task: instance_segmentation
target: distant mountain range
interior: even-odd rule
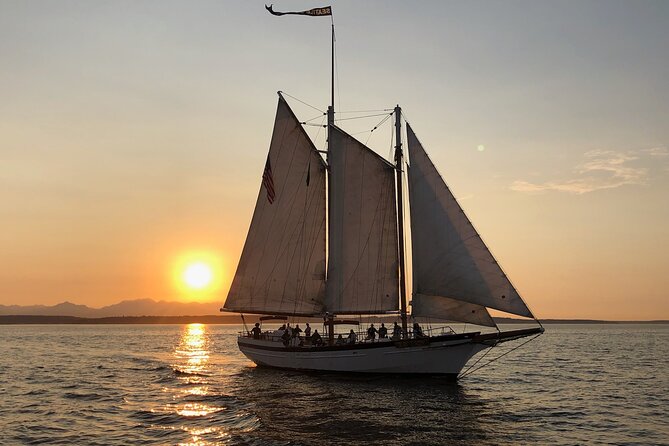
[[[52,316],[69,316],[87,318],[119,317],[128,316],[162,316],[219,315],[220,303],[211,303],[160,301],[155,301],[151,299],[139,299],[137,300],[126,300],[116,304],[98,308],[92,308],[85,305],[81,305],[65,302],[52,306],[39,305],[31,306],[9,305],[0,305],[0,315],[29,315]]]
[[[96,308],[65,302],[52,306],[37,305],[33,306],[8,305],[0,305],[0,324],[9,323],[184,323],[180,317],[187,317],[198,316],[197,321],[205,323],[239,323],[239,316],[231,314],[221,314],[219,310],[220,304],[216,302],[203,303],[193,302],[155,301],[151,299],[140,299],[136,300],[126,300],[116,304],[100,308]],[[642,321],[609,321],[582,319],[542,319],[542,324],[555,324],[574,323],[581,324],[604,323],[636,323],[649,324],[656,323],[667,324],[668,320]],[[495,321],[500,324],[511,323],[528,323],[528,320],[494,317]],[[394,320],[391,316],[365,318],[371,320]],[[30,318],[16,316],[39,316]],[[321,320],[317,318],[313,321]]]

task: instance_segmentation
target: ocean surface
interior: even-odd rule
[[[0,326],[0,444],[131,445],[154,444],[179,445],[453,445],[579,445],[584,444],[669,445],[669,325],[548,325],[545,335],[455,383],[439,378],[413,378],[300,373],[257,368],[237,351],[235,334],[241,327],[194,325],[86,325]],[[482,362],[507,352],[507,344],[494,349]]]

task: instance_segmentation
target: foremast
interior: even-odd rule
[[[403,177],[402,173],[403,169],[403,155],[401,133],[401,109],[398,104],[394,109],[395,119],[396,145],[395,150],[396,183],[398,226],[399,266],[399,292],[402,329],[404,338],[408,333],[407,310],[406,278],[405,255],[403,205]]]
[[[331,101],[327,111],[327,151],[326,155],[327,173],[327,219],[327,229],[326,234],[330,232],[331,216],[330,205],[332,196],[330,184],[331,185],[330,155],[332,148],[332,133],[335,123],[334,119],[335,93],[335,36],[334,21],[332,18],[331,23]],[[334,344],[334,315],[327,313],[324,317],[324,321],[327,328],[329,344]],[[326,240],[326,247],[328,247],[329,237]],[[326,276],[326,287],[327,285],[327,274]]]

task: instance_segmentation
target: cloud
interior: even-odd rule
[[[654,158],[662,158],[668,156],[669,156],[669,150],[665,147],[652,147],[654,148],[644,149],[641,151],[649,155]]]
[[[597,150],[586,152],[584,156],[585,160],[574,168],[571,177],[563,180],[535,183],[523,180],[515,180],[510,187],[514,191],[529,193],[536,193],[548,191],[556,191],[577,194],[583,194],[599,190],[616,188],[627,185],[642,185],[647,183],[649,170],[644,164],[655,163],[669,155],[669,151],[664,147],[655,147],[647,149],[627,152],[619,152],[608,150]],[[664,167],[665,173],[668,168]]]

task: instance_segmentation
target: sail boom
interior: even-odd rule
[[[316,317],[318,318],[323,316],[323,313],[296,312],[298,313],[290,312],[272,311],[262,310],[255,308],[246,309],[236,308],[229,308],[225,307],[220,309],[221,312],[226,313],[232,313],[250,315],[273,315],[277,316],[300,317]]]

